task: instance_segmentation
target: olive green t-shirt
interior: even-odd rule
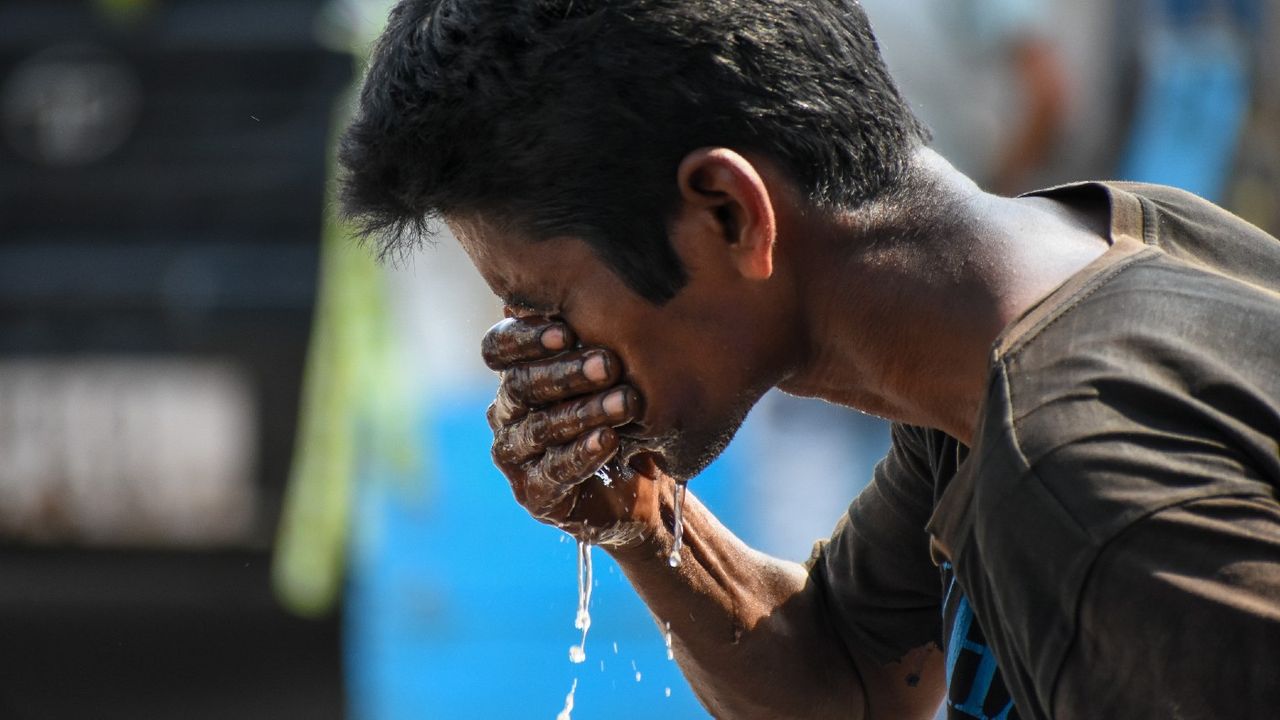
[[[936,430],[895,425],[891,450],[810,566],[843,641],[887,661],[932,641],[945,649],[951,718],[1280,718],[1280,241],[1202,199],[1171,188],[1127,183],[1083,183],[1035,193],[1085,209],[1102,209],[1111,215],[1111,248],[1005,330],[993,347],[987,393],[972,449]]]

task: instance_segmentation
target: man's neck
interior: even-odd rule
[[[1038,198],[1002,198],[985,193],[931,150],[919,151],[911,191],[848,214],[814,221],[794,261],[807,278],[801,290],[809,348],[801,367],[780,386],[789,392],[822,398],[896,420],[940,429],[967,443],[971,441],[987,385],[992,344],[1004,328],[1107,249],[1108,240],[1098,218],[1084,218],[1054,201]]]

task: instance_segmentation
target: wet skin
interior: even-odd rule
[[[749,373],[741,345],[754,335],[732,322],[732,313],[719,314],[722,337],[706,328],[714,314],[684,312],[680,300],[659,308],[629,291],[579,240],[550,240],[552,247],[527,261],[569,263],[579,269],[563,276],[574,280],[554,292],[563,301],[536,307],[507,307],[508,318],[492,327],[481,343],[485,364],[501,373],[500,387],[487,415],[494,434],[493,458],[510,482],[517,500],[536,518],[605,545],[625,544],[661,524],[658,486],[671,483],[672,476],[687,480],[719,453],[767,384]],[[606,293],[586,294],[584,286],[609,286]],[[682,337],[706,334],[711,340],[697,344]],[[607,485],[595,473],[603,467],[613,480]],[[463,244],[475,249],[476,235],[466,234]],[[485,277],[496,278],[499,270],[485,264]],[[517,239],[519,249],[541,250]],[[659,399],[645,404],[642,395]]]
[[[642,406],[636,389],[621,383],[622,365],[616,354],[606,348],[576,348],[576,336],[564,323],[537,317],[525,319],[509,318],[493,326],[482,341],[482,356],[489,367],[502,373],[499,390],[486,415],[494,435],[493,456],[496,465],[508,477],[517,500],[536,518],[582,536],[599,535],[592,530],[630,521],[638,505],[652,505],[640,499],[642,489],[637,476],[611,468],[611,489],[595,473],[618,454],[621,440],[616,429],[633,423],[641,418]]]
[[[659,489],[695,475],[723,449],[751,406],[795,364],[800,342],[788,285],[760,268],[761,238],[772,241],[772,208],[763,221],[742,215],[727,227],[721,210],[732,194],[721,190],[734,178],[692,171],[683,177],[687,202],[671,227],[671,243],[689,272],[690,280],[668,303],[658,305],[638,295],[578,237],[559,237],[537,241],[474,217],[449,217],[450,227],[494,293],[506,303],[508,318],[494,326],[481,342],[485,364],[501,373],[500,388],[487,416],[495,436],[492,456],[511,484],[517,500],[538,519],[603,544],[617,544],[660,528]],[[607,486],[594,474],[607,463],[614,480]]]

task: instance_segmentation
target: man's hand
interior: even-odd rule
[[[609,483],[595,474],[618,452],[619,437],[613,429],[640,418],[640,399],[634,388],[618,384],[623,372],[619,358],[606,348],[575,348],[575,338],[567,325],[553,320],[507,318],[488,330],[481,347],[486,365],[502,374],[500,386],[486,416],[494,436],[492,451],[495,464],[507,476],[518,502],[539,520],[598,543],[625,542],[644,532],[649,518],[657,519],[656,498],[651,483],[626,471],[607,470]]]
[[[638,392],[619,382],[623,371],[617,355],[601,347],[578,347],[570,329],[560,322],[543,319],[507,319],[490,328],[483,341],[484,362],[501,373],[501,385],[487,415],[494,434],[493,460],[507,477],[519,502],[536,518],[606,548],[656,617],[663,620],[673,635],[673,649],[687,679],[714,716],[740,718],[863,718],[867,706],[890,718],[931,718],[941,696],[944,673],[941,652],[929,651],[925,662],[878,665],[848,647],[832,631],[825,598],[806,568],[752,551],[714,518],[692,493],[686,496],[683,512],[685,551],[681,565],[674,569],[667,563],[673,540],[662,519],[672,517],[675,483],[650,461],[636,463],[643,472],[618,471],[609,463],[610,483],[594,475],[618,452],[619,437],[614,429],[641,417]],[[910,685],[903,679],[908,668],[925,678]]]

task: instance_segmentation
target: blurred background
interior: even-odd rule
[[[497,381],[478,361],[478,340],[501,311],[449,236],[392,265],[376,265],[332,216],[327,194],[332,140],[350,109],[352,86],[390,3],[381,0],[0,0],[0,718],[310,718],[555,717],[574,683],[577,718],[705,717],[666,652],[658,626],[602,551],[596,551],[593,621],[582,665],[568,662],[576,603],[575,544],[526,517],[489,461],[484,413]],[[895,77],[935,135],[935,147],[986,186],[1009,194],[1080,178],[1121,178],[1176,184],[1210,198],[1274,233],[1280,228],[1280,5],[1274,0],[863,0]],[[804,559],[862,486],[888,443],[882,420],[773,393],[760,404],[723,458],[691,486],[747,542],[781,557]]]

